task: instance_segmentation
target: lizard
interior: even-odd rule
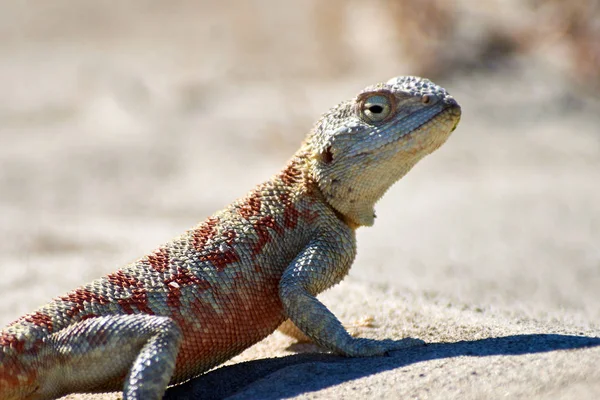
[[[126,400],[162,399],[167,387],[193,378],[237,355],[287,322],[324,349],[349,357],[375,356],[425,343],[414,338],[376,340],[351,336],[331,311],[315,297],[342,280],[347,274],[356,254],[356,229],[375,224],[374,204],[422,158],[439,148],[456,128],[461,116],[461,107],[445,89],[424,78],[406,75],[364,88],[355,98],[340,103],[322,116],[281,172],[188,231],[143,257],[107,275],[55,299],[38,310],[21,317],[0,331],[0,400],[53,399],[69,393],[120,391]]]

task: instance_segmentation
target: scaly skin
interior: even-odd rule
[[[340,281],[347,273],[355,257],[355,229],[374,223],[374,205],[389,187],[404,175],[423,157],[441,147],[460,120],[460,107],[443,89],[427,80],[414,77],[400,77],[365,89],[354,99],[339,104],[320,119],[300,149],[281,172],[220,212],[136,262],[54,300],[36,311],[17,320],[0,332],[0,399],[53,399],[71,392],[123,391],[124,399],[161,399],[167,386],[192,378],[229,359],[271,333],[288,317],[304,334],[325,348],[345,356],[374,356],[423,342],[415,339],[377,341],[351,337],[336,318],[315,296]]]

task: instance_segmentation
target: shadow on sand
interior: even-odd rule
[[[600,338],[593,337],[550,334],[531,334],[527,335],[514,335],[502,337],[452,343],[435,343],[393,352],[388,357],[360,358],[348,358],[322,353],[311,353],[297,354],[279,358],[255,360],[219,368],[181,385],[168,390],[164,400],[187,399],[221,399],[235,394],[262,379],[272,379],[272,396],[265,397],[272,399],[285,398],[308,392],[314,391],[377,373],[428,360],[464,356],[480,357],[500,355],[519,355],[600,346]],[[292,367],[295,376],[294,380],[280,379],[271,375]],[[334,371],[322,366],[336,366]]]

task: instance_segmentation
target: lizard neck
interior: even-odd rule
[[[423,155],[407,155],[400,153],[390,158],[390,163],[379,168],[373,167],[378,161],[377,154],[371,154],[372,162],[364,166],[341,164],[339,168],[332,168],[325,175],[317,166],[323,157],[309,142],[304,144],[289,162],[280,175],[287,181],[292,182],[289,177],[294,176],[294,184],[308,195],[316,197],[333,210],[336,216],[353,230],[363,226],[373,226],[376,217],[374,207],[377,202],[389,188],[395,182],[406,174],[418,161]]]
[[[373,214],[372,207],[366,213],[371,219],[371,223],[365,223],[364,217],[357,216],[350,213],[344,213],[342,209],[336,207],[335,201],[327,197],[323,191],[317,177],[312,170],[312,165],[314,156],[309,145],[304,144],[294,155],[288,162],[283,170],[274,178],[276,182],[280,183],[279,187],[288,194],[293,203],[301,199],[311,198],[326,205],[336,216],[350,228],[354,230],[363,225],[372,225]]]

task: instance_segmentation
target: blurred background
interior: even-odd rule
[[[429,298],[443,297],[470,307],[499,310],[525,318],[548,318],[588,324],[600,319],[600,2],[594,0],[468,0],[274,1],[150,1],[0,0],[0,325],[62,293],[130,261],[193,225],[275,173],[293,153],[320,113],[368,85],[399,75],[423,75],[448,89],[463,107],[463,121],[445,146],[422,162],[380,202],[375,228],[359,230],[359,256],[349,278],[390,286]]]

